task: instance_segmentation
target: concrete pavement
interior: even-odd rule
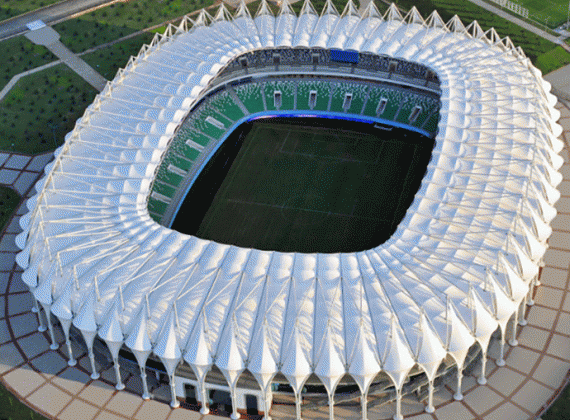
[[[553,93],[562,98],[570,102],[570,65],[567,65],[544,76],[544,79],[550,83],[551,83],[553,89]]]

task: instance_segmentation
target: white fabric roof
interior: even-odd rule
[[[361,18],[351,3],[342,15],[328,2],[320,18],[308,2],[298,18],[285,5],[277,18],[264,6],[253,20],[242,5],[232,20],[223,7],[213,21],[204,11],[193,25],[188,18],[146,47],[117,74],[77,123],[28,202],[29,213],[20,219],[23,232],[16,240],[23,250],[16,261],[25,269],[23,278],[37,299],[68,325],[70,319],[89,338],[96,332],[111,344],[123,341],[144,361],[152,349],[170,370],[184,358],[200,376],[214,362],[231,382],[248,367],[263,386],[280,370],[297,390],[311,373],[316,373],[328,388],[333,388],[343,374],[348,373],[365,389],[378,371],[385,371],[399,386],[416,363],[430,376],[448,353],[461,365],[468,349],[476,340],[484,345],[499,324],[505,323],[523,299],[545,251],[558,193],[561,142],[556,101],[537,69],[506,39],[500,40],[494,31],[483,32],[475,22],[466,28],[456,17],[445,26],[435,11],[425,22],[415,10],[403,18],[393,6],[383,18],[371,3]],[[308,254],[261,251],[220,244],[172,231],[152,221],[145,207],[152,179],[171,136],[203,89],[229,59],[244,52],[275,45],[335,47],[386,54],[426,65],[436,72],[441,82],[441,119],[431,161],[417,196],[394,235],[382,245],[363,252],[340,254]]]

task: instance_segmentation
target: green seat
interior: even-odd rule
[[[160,182],[155,182],[152,189],[152,192],[156,192],[170,198],[173,198],[175,194],[176,190],[176,189],[171,186],[164,184]]]
[[[371,117],[377,117],[377,109],[380,101],[383,96],[383,91],[378,88],[374,87],[369,89],[368,100],[367,98],[366,104],[363,111],[363,115]]]
[[[199,150],[196,149],[187,145],[186,142],[189,138],[187,139],[177,138],[175,142],[171,145],[170,150],[176,154],[183,157],[188,160],[195,161],[198,157],[200,153]]]
[[[164,161],[159,170],[156,179],[175,188],[177,188],[183,179],[184,177],[168,169],[169,164]]]
[[[160,215],[161,216],[166,212],[168,205],[165,203],[150,197],[148,203],[148,207],[149,213],[154,214],[156,216]],[[160,220],[160,218],[157,218],[159,219],[152,217],[156,221]]]
[[[193,162],[179,156],[169,151],[167,156],[164,161],[164,165],[165,163],[167,168],[169,163],[185,171],[189,171],[191,169]]]
[[[439,113],[438,101],[436,99],[429,97],[422,97],[418,96],[417,104],[422,107],[421,111],[412,125],[416,127],[421,127],[425,124],[427,120],[432,114],[434,112]]]
[[[208,107],[214,108],[217,112],[230,120],[234,122],[244,117],[244,114],[240,107],[234,101],[234,100],[228,92],[222,92],[213,97]]]
[[[428,119],[422,128],[427,131],[431,133],[435,133],[437,131],[439,119],[439,113],[435,113]]]
[[[265,83],[264,89],[266,100],[267,110],[274,110],[278,109],[274,105],[274,91],[281,91],[282,103],[280,110],[294,110],[294,91],[295,93],[294,85],[292,81],[272,81]]]
[[[311,91],[315,91],[317,95],[316,98],[315,105],[312,109],[320,111],[327,111],[331,92],[331,84],[327,81],[303,81],[298,82],[297,89],[297,94],[296,109],[301,110],[307,110],[311,109],[309,105]]]
[[[262,112],[265,111],[263,101],[263,97],[262,86],[259,84],[246,83],[248,84],[234,87],[234,91],[251,114],[252,113]]]
[[[346,82],[337,84],[332,94],[330,112],[347,112],[353,114],[359,114],[361,113],[368,88],[364,85],[357,83],[344,83]],[[346,94],[351,94],[352,96],[350,107],[345,110],[343,106],[345,101]]]

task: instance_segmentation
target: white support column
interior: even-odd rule
[[[362,393],[361,396],[361,404],[362,420],[368,420],[367,415],[367,401],[368,389],[367,391]]]
[[[116,384],[115,388],[118,390],[122,390],[126,387],[125,386],[122,382],[120,372],[120,367],[119,362],[117,357],[113,360],[116,379]]]
[[[531,280],[530,284],[529,291],[526,297],[525,296],[526,304],[529,306],[533,306],[534,304],[533,296],[534,294],[534,289],[536,284],[536,280],[538,277],[538,275]]]
[[[74,366],[76,365],[76,361],[73,356],[72,346],[71,343],[69,331],[70,330],[71,320],[64,318],[58,318],[59,320],[64,334],[66,347],[67,347],[68,355],[69,358],[67,362],[69,366]]]
[[[68,366],[75,366],[77,362],[76,361],[73,356],[71,342],[68,335],[67,333],[65,339],[69,357],[68,363],[67,361]]]
[[[50,338],[51,342],[50,347],[51,350],[56,350],[59,348],[59,344],[56,341],[52,322],[51,317],[50,306],[48,305],[44,305],[42,304],[46,317],[47,321]]]
[[[31,292],[30,295],[31,295],[33,300],[33,304],[31,309],[32,313],[36,313],[36,315],[39,311],[38,303],[33,294]]]
[[[301,391],[295,393],[295,397],[296,413],[296,420],[302,420],[301,415],[301,406],[302,400]]]
[[[479,377],[477,381],[479,385],[486,385],[487,383],[486,374],[485,369],[486,371],[487,357],[487,352],[483,350],[482,354],[481,365],[481,371]]]
[[[501,329],[500,346],[500,352],[499,357],[496,361],[496,365],[501,367],[505,365],[504,354],[505,341],[506,337],[505,336],[506,332],[506,328],[505,326],[505,330]]]
[[[142,382],[143,388],[142,399],[146,400],[150,399],[150,395],[148,389],[147,379],[146,370],[144,366],[139,366],[140,370],[140,374]]]
[[[264,415],[262,420],[271,420],[270,412],[272,404],[272,393],[270,387],[272,385],[269,385],[269,390],[263,392],[263,399]]]
[[[428,387],[428,402],[426,407],[425,408],[425,412],[430,414],[434,412],[435,410],[434,406],[433,405],[433,395],[434,389],[433,380],[429,380]]]
[[[512,328],[511,333],[511,338],[509,341],[509,345],[513,346],[517,346],[518,344],[517,337],[516,339],[517,333],[517,326],[519,314],[519,310],[516,311],[511,323]]]
[[[534,283],[534,287],[537,287],[541,285],[540,279],[538,274],[535,278]],[[539,265],[541,267],[545,267],[544,258],[545,257],[541,258]]]
[[[463,399],[463,395],[461,391],[463,374],[462,370],[458,365],[457,368],[457,389],[455,395],[454,393],[454,398],[456,401],[460,401]]]
[[[201,396],[201,400],[202,406],[200,410],[201,415],[206,415],[210,412],[209,408],[207,404],[208,399],[207,390],[205,384],[205,376],[204,374],[204,378],[201,379],[199,383],[199,391]]]
[[[95,380],[99,378],[100,376],[98,372],[97,372],[94,355],[93,351],[92,346],[88,348],[88,353],[91,365],[92,370],[91,379]]]
[[[232,412],[230,418],[233,420],[237,420],[241,417],[237,410],[237,399],[236,394],[235,385],[234,385],[230,387],[230,391],[232,404]]]
[[[180,404],[176,397],[175,383],[174,379],[174,375],[170,376],[169,374],[169,380],[171,392],[171,401],[170,406],[173,408],[178,408]]]
[[[38,331],[41,332],[45,332],[47,329],[43,321],[43,319],[41,313],[41,309],[40,309],[37,301],[33,295],[32,293],[34,307],[33,305],[32,310],[37,313],[38,321]]]
[[[534,293],[532,281],[530,286],[528,294],[525,297],[522,303],[523,307],[526,303],[527,306],[533,306],[535,302],[534,301],[532,297]]]
[[[329,393],[328,397],[329,403],[329,420],[334,420],[334,392],[330,393]]]
[[[401,396],[402,398],[401,392],[401,388],[396,388],[396,413],[394,417],[392,418],[395,420],[403,420],[403,417],[401,413]]]
[[[525,299],[526,300],[522,302],[518,312],[518,322],[520,326],[524,326],[528,323],[525,317],[526,313],[526,305],[530,306],[534,305],[534,301],[532,301],[532,305],[530,305],[529,300],[530,299],[532,295],[529,293]]]

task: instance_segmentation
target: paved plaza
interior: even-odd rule
[[[140,376],[122,372],[127,388],[122,391],[116,391],[112,366],[99,367],[103,371],[99,380],[91,380],[88,357],[77,345],[74,350],[79,362],[74,368],[67,365],[63,335],[58,327],[59,350],[51,352],[47,332],[38,332],[37,316],[31,312],[32,303],[31,296],[21,280],[21,271],[15,263],[15,237],[20,231],[18,219],[25,211],[23,204],[0,235],[0,381],[27,404],[47,417],[65,420],[117,420],[121,419],[154,420],[198,419],[211,420],[223,418],[212,415],[202,416],[197,412],[181,408],[172,410],[168,404],[168,387],[149,380],[153,397],[150,401],[142,401]],[[570,171],[568,144],[570,140],[570,109],[558,103],[562,116],[560,122],[565,130],[563,135],[566,146],[562,153],[565,161],[562,171],[565,179],[560,186],[562,197],[557,204],[559,213],[553,224],[554,233],[550,239],[541,276],[542,285],[536,291],[535,304],[527,310],[528,325],[519,328],[518,347],[508,347],[505,367],[498,367],[494,362],[498,354],[497,343],[492,348],[488,365],[488,384],[480,387],[476,382],[479,366],[463,380],[464,401],[454,401],[452,397],[455,391],[452,385],[440,390],[435,397],[435,414],[424,414],[425,403],[412,398],[404,399],[403,410],[406,418],[417,420],[535,419],[556,395],[565,382],[570,366],[570,279],[569,275],[570,253]],[[0,152],[0,184],[13,186],[23,197],[31,195],[34,183],[51,157],[49,153],[34,157]],[[370,407],[369,420],[390,419],[395,411],[393,404]],[[356,407],[335,407],[335,418],[340,419],[358,419],[361,411]],[[274,405],[271,414],[276,419],[294,419],[294,407]],[[324,407],[317,411],[303,411],[304,419],[328,419],[328,408]]]

